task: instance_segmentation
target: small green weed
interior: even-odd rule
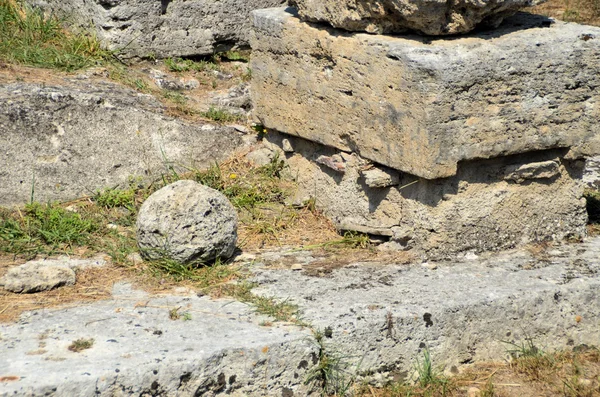
[[[179,311],[181,307],[176,307],[178,308],[173,308],[169,310],[169,319],[175,321],[180,319],[181,317],[181,313],[180,315]]]
[[[506,351],[513,357],[510,366],[517,372],[525,375],[531,379],[538,380],[543,378],[545,374],[555,366],[554,356],[546,354],[534,344],[530,337],[526,337],[525,340],[518,344],[513,342],[504,342],[514,347]]]
[[[347,357],[327,347],[325,343],[325,333],[318,329],[313,331],[314,338],[319,348],[318,359],[318,363],[308,372],[304,383],[307,385],[314,385],[319,387],[322,391],[321,395],[333,395],[342,397],[347,395],[355,381],[358,370],[353,373],[347,369],[350,365],[347,361]]]
[[[86,350],[92,348],[94,344],[95,340],[93,339],[86,339],[82,338],[74,341],[68,346],[68,350],[78,353],[84,350]]]
[[[230,61],[234,61],[249,62],[250,58],[250,52],[246,51],[242,52],[243,51],[239,51],[231,50],[226,52],[215,54],[212,58],[217,61],[222,61],[223,58],[228,60]]]
[[[135,204],[135,200],[136,192],[133,188],[123,189],[108,188],[103,190],[96,193],[94,200],[97,204],[105,208],[110,208],[123,207],[134,211]]]
[[[164,98],[169,100],[178,105],[182,106],[187,104],[188,100],[188,98],[184,95],[178,92],[166,91],[165,89],[162,94]]]
[[[216,108],[214,107],[210,107],[209,110],[200,114],[204,118],[218,122],[232,122],[241,120],[242,117],[238,115],[235,115],[225,110]]]
[[[414,367],[418,377],[417,381],[422,388],[437,388],[441,387],[443,390],[448,382],[448,381],[437,372],[434,368],[431,360],[431,356],[428,348],[425,348],[423,352],[423,359],[422,361],[417,358],[416,363]]]
[[[95,36],[83,33],[67,33],[63,28],[62,21],[54,17],[47,17],[39,10],[23,6],[12,0],[0,0],[0,58],[8,62],[47,68],[54,68],[69,71],[77,70],[106,62],[112,54],[103,49]]]
[[[236,208],[241,209],[251,210],[262,204],[271,203],[283,203],[286,194],[281,188],[279,181],[279,175],[283,167],[283,162],[276,156],[270,163],[262,167],[252,169],[244,175],[234,172],[225,173],[217,163],[207,170],[195,172],[194,179],[198,182],[221,192],[229,199]]]
[[[342,239],[330,241],[325,243],[314,245],[306,246],[302,247],[305,249],[326,248],[341,248],[362,249],[366,249],[372,246],[370,238],[367,234],[362,233],[353,231],[346,231],[343,235]]]

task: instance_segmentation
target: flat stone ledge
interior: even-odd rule
[[[511,17],[497,30],[447,39],[432,39],[415,36],[390,36],[350,33],[301,22],[290,8],[273,8],[253,12],[255,33],[252,39],[252,93],[256,118],[268,128],[310,140],[345,151],[358,153],[365,158],[401,171],[429,179],[448,177],[455,174],[460,161],[489,158],[554,148],[571,148],[570,158],[578,158],[600,153],[600,111],[598,91],[600,84],[600,28],[549,20],[545,17],[522,14]]]
[[[517,250],[478,256],[470,253],[452,262],[432,262],[409,265],[382,263],[356,263],[337,269],[324,261],[305,264],[302,271],[282,270],[260,258],[256,259],[255,281],[262,286],[254,292],[288,299],[299,305],[305,321],[322,330],[330,327],[332,336],[324,341],[330,350],[343,354],[350,371],[382,373],[390,376],[413,373],[415,360],[422,355],[423,346],[428,346],[435,365],[450,370],[465,363],[505,359],[510,346],[502,341],[521,343],[529,338],[543,350],[568,349],[581,344],[597,345],[600,338],[600,238],[596,237],[579,244],[559,245],[547,249]],[[315,276],[320,268],[324,269],[321,277]]]
[[[307,395],[309,391],[303,384],[307,372],[313,365],[318,349],[310,338],[310,332],[293,326],[277,325],[270,327],[259,326],[259,321],[267,319],[254,314],[251,306],[234,301],[222,300],[211,301],[208,297],[199,298],[195,295],[151,297],[126,285],[116,284],[113,299],[62,310],[44,310],[25,313],[17,323],[0,325],[0,378],[13,380],[0,381],[0,396],[5,397],[16,395],[70,397],[130,395],[174,396],[253,395],[280,395],[286,389],[291,396]],[[95,340],[92,347],[77,353],[67,350],[70,344],[79,338]],[[169,310],[177,308],[183,313],[189,313],[189,320],[169,318]]]

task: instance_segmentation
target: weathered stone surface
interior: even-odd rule
[[[9,291],[17,293],[32,293],[51,290],[56,288],[75,284],[76,280],[76,270],[81,270],[92,267],[100,267],[105,265],[106,261],[102,258],[88,259],[72,259],[68,257],[63,257],[56,259],[46,259],[30,261],[22,265],[16,267],[10,268],[4,276],[0,280],[0,286]]]
[[[113,299],[61,310],[43,310],[25,313],[16,324],[0,324],[0,371],[1,377],[14,376],[14,381],[0,382],[0,396],[110,397],[119,396],[262,396],[308,396],[311,390],[303,383],[318,354],[318,347],[312,340],[309,329],[280,324],[267,327],[258,325],[267,317],[256,315],[250,305],[229,300],[214,300],[194,295],[153,297],[120,283],[113,288]],[[78,338],[95,339],[93,347],[78,353],[69,352],[68,346]],[[170,320],[168,310],[179,308],[182,313],[189,313],[188,320]]]
[[[586,160],[586,166],[584,172],[583,180],[588,186],[600,189],[600,156],[594,156]]]
[[[216,258],[230,258],[235,250],[237,239],[237,214],[234,208],[223,194],[213,189],[189,180],[181,180],[162,188],[150,196],[143,204],[139,211],[137,223],[137,237],[140,251],[144,257],[152,259],[168,258],[184,263],[195,261],[207,262]]]
[[[216,1],[194,0],[181,1],[115,0],[27,0],[24,2],[60,16],[66,16],[72,26],[79,26],[84,29],[93,29],[98,37],[113,50],[119,50],[120,56],[131,57],[159,57],[210,55],[236,47],[248,45],[248,34],[251,29],[250,12],[256,9],[280,6],[286,0],[226,0]]]
[[[51,290],[63,286],[74,285],[76,280],[75,272],[67,266],[53,264],[29,263],[10,269],[0,280],[0,285],[3,285],[6,290],[17,293],[32,293]]]
[[[303,320],[322,330],[331,328],[331,338],[325,339],[326,350],[343,356],[348,374],[381,372],[384,380],[414,372],[414,363],[423,357],[423,346],[428,347],[436,367],[448,371],[465,363],[506,359],[508,341],[520,344],[531,340],[538,346],[549,352],[559,349],[569,350],[581,344],[597,346],[600,335],[599,323],[600,281],[600,240],[595,238],[581,244],[560,246],[533,254],[527,251],[515,251],[498,254],[483,255],[480,259],[461,260],[429,266],[381,263],[354,263],[343,268],[333,269],[324,277],[315,277],[309,266],[305,266],[305,271],[296,272],[262,264],[261,257],[255,260],[253,268],[256,273],[255,281],[261,285],[255,292],[287,299],[298,305],[303,314]]]
[[[408,30],[413,30],[429,35],[449,35],[469,32],[479,26],[498,27],[505,17],[512,15],[523,8],[540,4],[547,0],[500,0],[491,2],[485,1],[468,0],[457,2],[446,0],[291,0],[291,4],[296,6],[302,19],[314,22],[326,22],[337,28],[353,31],[365,31],[371,33],[399,33]]]
[[[397,172],[393,170],[386,170],[376,167],[372,167],[368,169],[361,171],[361,175],[364,177],[365,183],[368,187],[375,188],[384,188],[398,185],[400,180],[399,176]]]
[[[154,98],[112,83],[84,81],[65,79],[54,85],[49,84],[17,83],[0,85],[0,158],[2,165],[0,172],[0,206],[28,203],[33,189],[35,199],[44,202],[52,200],[68,200],[93,194],[100,188],[126,186],[131,178],[157,179],[172,166],[178,169],[179,165],[205,167],[227,157],[243,145],[242,136],[232,128],[205,124],[192,124],[165,116],[162,105]]]
[[[342,230],[353,230],[378,235],[388,236],[406,249],[413,248],[426,257],[444,257],[467,251],[483,251],[504,249],[544,240],[559,240],[568,236],[585,235],[587,219],[582,183],[583,161],[571,161],[563,159],[567,149],[517,155],[488,160],[477,160],[461,163],[456,176],[432,181],[398,172],[396,186],[385,187],[367,183],[364,170],[372,164],[358,156],[345,156],[344,173],[318,162],[318,158],[342,158],[335,150],[301,139],[271,132],[266,137],[273,150],[282,146],[282,139],[289,139],[295,150],[294,155],[288,155],[289,175],[297,180],[299,187],[294,202],[301,203],[313,197],[321,210]]]
[[[570,158],[600,154],[600,89],[600,28],[550,21],[542,17],[519,14],[510,18],[500,29],[459,38],[430,40],[415,36],[394,37],[363,34],[345,34],[337,30],[318,28],[301,22],[288,11],[280,8],[253,12],[256,33],[252,41],[252,94],[256,118],[266,127],[350,152],[398,170],[429,179],[455,175],[459,161],[495,157],[554,148],[571,148]]]
[[[553,246],[546,250],[525,250],[466,257],[457,261],[401,264],[374,261],[329,268],[326,277],[316,277],[314,268],[339,262],[339,255],[314,258],[315,252],[281,248],[246,257],[258,287],[255,293],[298,304],[304,321],[319,330],[331,329],[323,343],[327,353],[344,357],[341,369],[349,378],[358,374],[358,380],[384,382],[414,369],[415,360],[422,357],[422,346],[428,346],[437,369],[450,370],[467,362],[505,359],[507,342],[525,343],[530,339],[546,350],[569,349],[583,344],[596,345],[599,337],[600,239],[594,238],[579,244]],[[0,382],[0,396],[105,396],[128,395],[181,396],[321,396],[319,385],[305,385],[307,375],[318,368],[319,347],[309,330],[278,322],[268,327],[258,325],[267,317],[256,315],[252,306],[229,300],[216,300],[191,294],[180,296],[150,296],[119,282],[113,287],[113,299],[60,310],[42,310],[24,313],[16,324],[0,324],[0,375],[15,379],[10,382]],[[72,353],[66,348],[78,338],[94,338],[94,347],[79,353]],[[169,319],[169,310],[178,309],[191,315],[188,321]],[[293,268],[298,270],[287,269],[279,263],[284,259]]]

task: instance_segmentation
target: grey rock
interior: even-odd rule
[[[288,139],[283,139],[282,142],[282,150],[286,153],[293,153],[294,151],[293,147]]]
[[[73,285],[76,281],[76,271],[97,267],[101,267],[106,265],[106,261],[101,257],[89,259],[74,259],[67,257],[62,257],[55,259],[46,259],[30,261],[22,265],[16,267],[10,268],[6,274],[0,279],[0,285],[3,285],[6,290],[17,293],[32,293],[51,290],[59,287]]]
[[[399,176],[397,172],[392,170],[388,171],[380,168],[375,167],[360,172],[365,180],[366,185],[372,188],[384,188],[398,185],[400,180]]]
[[[505,176],[505,180],[511,180],[518,183],[521,183],[528,180],[545,179],[549,179],[557,177],[560,175],[560,166],[559,161],[555,160],[546,161],[537,163],[531,163],[523,165],[509,167],[507,176]]]
[[[416,36],[389,36],[362,34],[342,34],[303,23],[283,8],[254,11],[256,32],[252,40],[253,47],[251,93],[254,105],[254,117],[267,128],[306,139],[350,153],[403,172],[429,179],[449,177],[456,174],[458,162],[558,148],[570,148],[569,159],[584,158],[600,154],[600,126],[596,107],[600,100],[600,73],[600,28],[548,20],[540,16],[521,14],[511,17],[498,30],[449,39],[433,39]]]
[[[316,277],[311,273],[256,266],[254,280],[261,286],[254,292],[286,299],[298,305],[305,321],[322,330],[330,327],[332,338],[325,340],[327,350],[343,355],[348,376],[380,372],[388,381],[406,371],[413,372],[416,359],[422,359],[424,346],[428,347],[436,367],[441,370],[461,367],[462,363],[506,359],[507,341],[519,344],[529,340],[548,351],[586,344],[596,345],[599,337],[598,314],[600,279],[600,239],[596,237],[581,244],[563,245],[566,256],[555,257],[545,253],[542,258],[520,250],[484,255],[477,260],[442,262],[425,266],[388,263],[353,263],[345,267],[333,270],[324,277]],[[583,320],[576,322],[576,315]]]
[[[217,52],[248,45],[248,34],[251,29],[250,12],[257,9],[282,5],[285,0],[231,0],[215,1],[193,0],[184,1],[110,0],[26,0],[27,4],[40,8],[47,12],[67,18],[71,26],[93,31],[100,40],[112,50],[118,50],[118,56],[132,58],[156,57],[160,58],[188,56],[211,55]]]
[[[230,113],[238,115],[246,116],[252,107],[251,99],[249,89],[249,84],[245,83],[231,88],[225,93],[217,93],[211,98],[210,102],[213,106],[227,111]]]
[[[74,271],[66,265],[61,264],[28,263],[23,265],[9,269],[7,273],[0,280],[0,285],[3,285],[6,290],[17,293],[32,293],[46,291],[65,286],[74,285],[76,281],[76,275]]]
[[[250,152],[246,155],[246,159],[247,159],[255,165],[258,166],[264,166],[270,164],[273,160],[275,153],[271,149],[264,147],[260,147]]]
[[[316,158],[315,162],[319,164],[323,165],[337,172],[344,173],[346,170],[346,163],[340,155],[336,154],[331,156],[321,155]]]
[[[180,165],[203,168],[225,158],[244,145],[241,135],[232,128],[207,124],[192,124],[166,116],[162,105],[154,98],[113,83],[65,79],[56,85],[46,85],[22,83],[0,85],[0,157],[4,160],[0,173],[0,205],[24,204],[30,200],[33,186],[34,199],[42,202],[58,200],[65,201],[94,194],[98,190],[109,187],[127,187],[132,177],[150,181],[157,180],[172,167],[178,172],[184,170]]]
[[[174,78],[161,71],[152,69],[154,70],[150,70],[149,74],[155,83],[158,87],[166,90],[175,91],[192,90],[197,88],[201,85],[197,79],[192,79]]]
[[[413,30],[429,35],[449,35],[467,33],[479,26],[497,27],[507,17],[526,7],[543,3],[546,0],[501,0],[493,2],[484,2],[473,0],[457,2],[446,0],[310,0],[291,0],[291,4],[297,6],[301,19],[313,22],[326,22],[337,28],[353,31],[365,31],[371,33],[397,33]]]
[[[181,180],[162,188],[150,196],[143,204],[139,211],[137,223],[137,238],[141,253],[145,258],[154,259],[168,258],[184,263],[197,261],[206,262],[219,258],[227,259],[233,255],[237,240],[237,215],[235,209],[223,194],[213,189],[190,180]]]
[[[132,289],[130,285],[115,284],[113,299],[57,310],[43,310],[26,313],[15,324],[0,324],[0,350],[2,354],[0,369],[1,376],[15,376],[19,380],[12,382],[0,382],[0,396],[31,396],[80,397],[145,396],[263,396],[282,395],[283,391],[298,396],[312,395],[310,388],[303,384],[308,372],[315,366],[312,357],[319,353],[308,329],[276,323],[269,327],[258,325],[267,318],[255,314],[252,306],[230,300],[212,300],[194,295],[154,297]],[[76,354],[66,348],[78,338],[95,339],[93,347]],[[169,320],[169,310],[179,308],[182,313],[189,312],[188,320]],[[40,352],[40,342],[46,346]]]

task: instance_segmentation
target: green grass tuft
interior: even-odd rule
[[[216,108],[211,106],[208,111],[200,113],[202,117],[218,122],[232,122],[241,120],[241,116],[232,114],[225,110]]]
[[[99,41],[94,35],[82,33],[68,33],[62,28],[63,21],[51,16],[47,17],[40,11],[19,4],[12,0],[0,0],[0,59],[9,62],[45,68],[54,68],[67,71],[72,71],[96,65],[101,64],[109,58],[111,53],[102,48]]]

